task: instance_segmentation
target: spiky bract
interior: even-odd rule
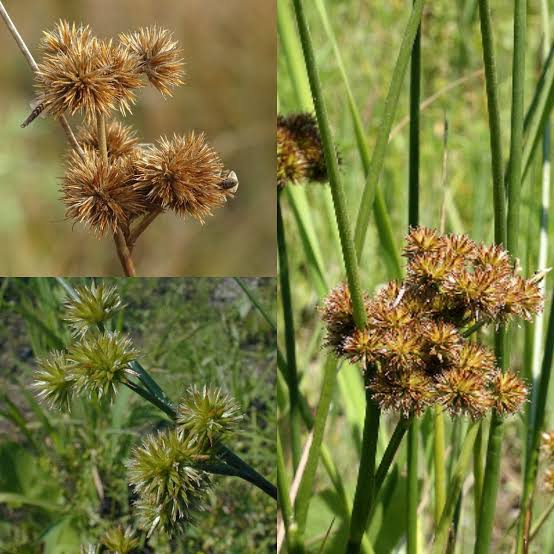
[[[187,390],[178,407],[176,423],[178,432],[192,444],[196,444],[201,449],[209,449],[230,434],[235,431],[243,418],[241,409],[237,402],[229,395],[217,388],[209,388],[205,386],[200,389],[193,385]]]
[[[101,543],[111,552],[118,554],[129,554],[140,546],[140,541],[135,536],[135,534],[130,527],[123,528],[121,525],[116,527],[113,527],[106,532],[103,537]]]
[[[282,188],[289,182],[293,183],[314,182],[327,182],[327,172],[321,139],[315,117],[309,113],[297,113],[284,116],[278,114],[277,121],[277,182],[278,188]]]
[[[144,73],[153,86],[164,95],[171,95],[171,89],[182,84],[184,76],[183,63],[181,56],[182,52],[178,47],[178,43],[173,40],[173,35],[168,30],[154,26],[140,29],[136,32],[119,35],[119,40],[129,53],[137,58],[139,71]]]
[[[210,482],[209,475],[200,469],[199,465],[207,458],[196,446],[181,438],[175,429],[171,429],[149,435],[139,447],[135,448],[129,463],[129,480],[139,498],[136,506],[142,526],[150,534],[156,529],[161,529],[172,535],[182,531],[183,524],[190,520],[195,511],[202,509]]]
[[[113,400],[117,392],[118,385],[126,380],[128,376],[136,374],[130,367],[131,362],[137,359],[138,351],[134,348],[130,339],[115,332],[106,332],[99,334],[87,334],[79,341],[71,345],[68,350],[67,357],[72,364],[72,370],[76,379],[76,385],[79,391],[91,396]]]
[[[38,397],[48,403],[50,407],[66,412],[70,411],[71,401],[74,395],[77,379],[72,370],[71,363],[67,358],[65,353],[58,351],[53,351],[48,356],[37,361],[39,368],[35,373],[35,377],[33,385],[37,392]]]
[[[465,333],[474,323],[503,322],[512,318],[529,319],[543,308],[539,285],[540,275],[524,280],[510,262],[509,256],[501,247],[478,245],[463,235],[439,235],[435,230],[418,227],[411,230],[407,237],[404,253],[408,260],[407,277],[403,283],[391,282],[370,299],[364,299],[368,325],[363,329],[355,329],[349,291],[345,285],[340,285],[330,293],[325,302],[322,317],[327,328],[326,345],[338,355],[372,370],[367,373],[367,385],[382,408],[401,412],[404,416],[421,413],[426,406],[437,403],[452,415],[468,415],[477,420],[493,408],[503,416],[519,411],[527,396],[527,387],[521,379],[509,370],[503,373],[497,370],[494,355],[488,348],[470,342]]]
[[[63,199],[66,205],[66,216],[79,222],[86,223],[100,238],[108,231],[114,234],[118,229],[126,230],[130,222],[133,218],[146,212],[148,208],[148,204],[143,195],[134,181],[134,169],[133,160],[124,157],[111,160],[107,165],[97,151],[90,149],[85,149],[83,159],[74,150],[70,155],[62,186]]]
[[[135,130],[131,127],[123,124],[116,120],[111,120],[106,126],[106,139],[108,154],[109,158],[117,158],[132,155],[137,147],[138,143]],[[85,125],[79,129],[78,138],[79,143],[86,149],[92,149],[99,151],[97,125]]]
[[[204,135],[193,132],[185,136],[174,135],[172,139],[163,136],[156,145],[147,150],[137,163],[137,177],[148,200],[164,209],[171,209],[183,216],[189,215],[202,222],[206,216],[211,215],[212,209],[222,206],[234,193],[221,187],[223,165],[217,152],[206,143]]]
[[[116,287],[106,285],[103,281],[98,284],[92,282],[89,286],[75,287],[75,297],[68,297],[65,304],[65,320],[69,322],[74,335],[79,336],[86,334],[88,330],[109,319],[123,307],[122,302]]]

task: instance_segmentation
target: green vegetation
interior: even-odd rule
[[[184,524],[184,535],[171,538],[164,532],[156,532],[147,540],[134,507],[135,493],[129,486],[131,453],[150,433],[167,427],[169,420],[163,411],[121,385],[112,403],[80,395],[73,399],[70,414],[47,408],[47,404],[37,400],[31,385],[37,374],[36,359],[72,343],[63,306],[72,288],[91,282],[79,279],[3,279],[0,283],[1,300],[0,351],[2,394],[0,405],[0,514],[0,552],[25,553],[45,552],[74,554],[89,544],[92,552],[99,552],[102,538],[106,544],[132,544],[136,538],[140,552],[197,552],[202,553],[237,552],[271,552],[274,548],[275,501],[247,482],[234,477],[214,476],[205,511],[194,512],[192,524]],[[275,344],[274,331],[235,280],[229,279],[105,279],[100,283],[116,286],[126,307],[114,315],[110,329],[128,334],[141,354],[140,363],[176,404],[189,386],[196,385],[189,396],[200,411],[205,404],[201,394],[201,386],[218,387],[235,399],[237,407],[222,396],[212,398],[211,403],[221,402],[230,407],[221,429],[237,425],[237,408],[243,413],[236,436],[224,443],[255,469],[274,482],[274,388]],[[241,283],[268,314],[274,310],[274,279],[247,280]],[[179,432],[200,428],[189,403],[177,407]],[[99,314],[85,305],[71,312],[72,326],[81,334],[80,320],[98,321]],[[216,432],[213,427],[196,445],[211,443]],[[144,456],[134,465],[133,476],[143,475]],[[108,315],[117,310],[117,303],[107,295]],[[75,356],[87,355],[85,347],[75,348]],[[134,536],[125,536],[126,527]]]

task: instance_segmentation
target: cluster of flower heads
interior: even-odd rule
[[[277,185],[280,190],[288,183],[327,182],[327,171],[321,139],[318,126],[315,117],[309,113],[297,113],[286,115],[278,115],[277,120]]]
[[[545,490],[550,493],[554,493],[554,430],[552,431],[543,433],[542,440],[541,449],[549,465],[544,474],[543,483]]]
[[[219,459],[221,443],[235,432],[243,418],[242,410],[232,397],[217,388],[191,386],[185,392],[175,410],[175,425],[150,435],[133,451],[129,466],[129,480],[138,498],[135,505],[141,527],[151,533],[158,528],[172,535],[181,532],[184,524],[189,521],[195,511],[202,509],[211,484],[210,465],[219,467],[226,461]],[[65,319],[70,326],[75,340],[65,351],[55,351],[39,361],[34,384],[38,396],[54,408],[69,412],[73,398],[79,395],[113,400],[121,384],[133,385],[128,381],[138,374],[132,367],[139,354],[128,338],[104,329],[105,325],[123,306],[117,290],[102,283],[75,288],[65,304]],[[129,552],[136,542],[130,531],[116,528],[103,541],[126,546],[114,551]]]
[[[129,480],[139,498],[135,504],[141,526],[150,533],[159,528],[172,535],[182,532],[184,523],[189,521],[195,512],[203,509],[212,481],[210,473],[206,471],[208,465],[218,463],[218,449],[220,444],[236,430],[243,417],[240,407],[230,396],[217,389],[189,387],[177,408],[176,426],[148,436],[139,447],[134,450],[129,465]]]
[[[121,230],[127,236],[132,222],[139,216],[171,209],[182,216],[189,215],[203,222],[213,209],[222,206],[236,191],[238,183],[234,172],[226,172],[217,152],[207,143],[203,134],[193,133],[160,138],[155,145],[141,145],[132,128],[110,118],[113,111],[118,110],[124,115],[130,112],[136,100],[136,90],[144,86],[143,76],[164,96],[170,95],[173,88],[183,83],[184,72],[180,49],[169,31],[156,27],[142,28],[135,32],[119,35],[118,40],[102,40],[93,35],[90,28],[60,21],[52,31],[45,32],[40,44],[42,56],[36,76],[38,105],[25,124],[41,112],[57,117],[66,113],[83,115],[84,123],[77,135],[80,151],[72,150],[68,157],[66,172],[62,184],[62,193],[67,217],[86,224],[99,236]],[[107,161],[101,149],[104,133],[106,137]]]
[[[373,297],[364,296],[367,326],[358,330],[354,323],[350,294],[347,285],[340,285],[329,294],[322,309],[322,316],[327,328],[326,345],[338,355],[354,363],[360,363],[366,372],[368,385],[376,402],[385,410],[393,410],[403,415],[420,414],[430,405],[439,404],[452,415],[468,415],[475,419],[483,417],[488,410],[495,409],[500,415],[507,415],[518,411],[527,398],[527,385],[511,370],[503,372],[497,369],[495,355],[486,347],[470,340],[469,336],[476,326],[491,322],[504,323],[513,318],[530,319],[543,308],[539,283],[541,275],[524,280],[513,266],[508,254],[502,247],[477,244],[464,235],[440,235],[431,228],[412,228],[406,239],[404,254],[407,258],[407,274],[404,282],[390,282]]]

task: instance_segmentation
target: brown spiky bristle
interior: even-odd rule
[[[145,74],[152,85],[164,95],[171,95],[171,89],[184,83],[184,66],[181,56],[182,52],[178,47],[178,43],[173,40],[173,35],[168,30],[154,26],[142,28],[135,32],[119,35],[119,40],[129,53],[137,57],[140,71]]]
[[[86,224],[101,238],[107,231],[113,233],[119,229],[126,230],[132,218],[146,212],[148,207],[146,200],[132,179],[133,171],[132,163],[128,157],[123,157],[111,160],[107,165],[97,151],[85,147],[83,159],[73,151],[69,156],[67,167],[62,186],[63,199],[66,206],[66,217]]]
[[[233,196],[233,190],[221,187],[223,165],[218,154],[205,140],[204,135],[193,132],[185,136],[174,135],[172,139],[163,136],[156,145],[147,150],[137,163],[137,179],[141,182],[145,195],[151,203],[165,209],[171,209],[183,216],[189,215],[202,222],[206,216],[211,215],[212,209],[222,206],[228,198]]]
[[[106,126],[106,139],[109,158],[115,158],[130,155],[137,148],[138,142],[135,130],[130,126],[125,125],[116,120],[111,120]],[[97,125],[83,125],[80,129],[78,135],[78,141],[82,146],[98,150]]]
[[[88,120],[92,120],[98,112],[105,115],[116,108],[124,113],[129,111],[135,100],[133,89],[143,86],[141,81],[138,60],[119,45],[114,47],[111,41],[101,41],[94,36],[88,27],[70,25],[64,21],[60,21],[54,30],[46,33],[42,40],[41,45],[44,55],[35,76],[39,102],[44,104],[44,112],[58,117],[67,111],[72,115],[78,112],[83,113]]]

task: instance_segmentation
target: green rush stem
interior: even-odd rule
[[[512,85],[511,137],[510,142],[510,160],[507,183],[508,208],[507,223],[507,247],[514,259],[518,256],[519,220],[522,177],[523,132],[524,126],[524,90],[526,34],[527,0],[514,0],[514,22],[513,33],[514,37],[513,54]]]
[[[419,28],[424,4],[424,0],[415,0],[411,14],[406,27],[385,102],[383,117],[379,128],[368,174],[356,222],[355,233],[356,254],[360,257],[362,252],[369,222],[370,212],[373,206],[376,190],[383,166],[390,134],[403,84],[411,54],[414,41]]]
[[[438,526],[436,528],[435,537],[432,554],[443,554],[445,550],[448,540],[449,532],[454,514],[472,455],[474,444],[479,427],[479,422],[472,422],[466,432],[460,453],[453,470],[447,497],[444,508],[442,512]]]
[[[485,74],[485,80],[489,121],[489,126],[493,191],[494,219],[494,235],[496,244],[506,244],[506,213],[502,150],[500,115],[497,76],[492,25],[490,13],[489,0],[479,0],[479,10]]]
[[[356,554],[360,552],[361,543],[372,508],[375,495],[375,461],[380,415],[379,408],[372,398],[370,389],[366,385],[366,405],[362,445],[361,456],[353,505],[350,521],[350,525],[346,553],[351,554]]]
[[[538,518],[531,530],[529,536],[529,542],[531,542],[536,536],[550,515],[554,510],[554,499],[542,513]]]
[[[434,479],[434,520],[435,528],[438,526],[445,502],[446,494],[445,439],[445,431],[444,418],[442,408],[438,405],[433,406],[433,416],[434,428],[433,443]]]
[[[299,543],[297,534],[298,530],[296,522],[294,520],[294,515],[290,498],[290,488],[280,436],[280,432],[277,430],[277,444],[276,442],[277,465],[278,506],[281,512],[285,530],[288,553],[301,553],[304,547]]]
[[[279,268],[279,276],[283,313],[286,357],[288,372],[286,379],[289,391],[289,416],[291,439],[292,465],[295,473],[299,463],[301,454],[301,416],[299,402],[299,391],[295,339],[295,331],[289,273],[286,238],[281,206],[281,191],[277,195],[277,237]]]
[[[507,240],[506,223],[505,191],[503,186],[500,117],[496,68],[490,12],[488,0],[479,0],[479,6],[487,98],[489,114],[489,124],[493,186],[494,222],[494,236],[496,244],[506,244],[509,250],[511,245]],[[474,552],[476,554],[488,554],[489,551],[495,512],[500,473],[500,463],[503,429],[502,421],[497,412],[493,411],[490,424],[483,484]],[[495,352],[498,366],[503,370],[507,367],[506,352],[506,328],[500,325],[495,336]]]
[[[260,313],[265,320],[274,332],[277,332],[277,325],[275,319],[266,309],[261,303],[257,297],[246,284],[243,279],[236,277],[235,280],[252,303]]]
[[[125,386],[126,386],[146,400],[157,407],[169,416],[173,420],[175,419],[176,415],[175,411],[164,402],[150,392],[146,389],[128,380],[123,382]]]
[[[473,487],[474,497],[474,505],[475,529],[477,529],[481,502],[482,500],[483,478],[483,425],[480,421],[474,445],[473,454],[473,465],[474,483]]]
[[[336,382],[337,365],[336,361],[333,357],[329,356],[326,361],[324,367],[323,379],[321,387],[319,402],[314,422],[312,441],[308,454],[308,456],[299,486],[294,507],[296,519],[299,529],[299,535],[303,536],[306,524],[309,505],[311,501],[313,493],[313,486],[320,455],[324,432],[331,402]]]
[[[366,314],[364,306],[357,261],[346,205],[346,201],[334,144],[318,71],[315,59],[315,55],[305,14],[302,0],[293,0],[300,38],[302,45],[304,57],[323,145],[335,212],[341,243],[346,273],[352,301],[353,317],[357,327],[363,329],[366,323]]]
[[[418,454],[419,446],[418,442],[419,428],[418,420],[414,417],[411,424],[408,429],[407,446],[407,514],[407,554],[417,554],[418,550],[418,546],[417,542],[418,536],[418,520],[417,516],[418,502]]]
[[[518,525],[517,546],[516,550],[517,554],[525,552],[528,545],[528,539],[531,517],[532,500],[536,486],[536,479],[538,468],[540,441],[540,434],[545,421],[547,397],[551,379],[552,363],[554,359],[554,296],[551,301],[550,311],[546,335],[546,339],[539,382],[536,388],[536,406],[530,422],[530,434],[525,458],[523,490],[520,507],[520,515]]]
[[[410,80],[409,111],[410,116],[409,139],[408,212],[408,227],[419,225],[419,187],[420,153],[419,143],[420,135],[420,108],[421,86],[421,25],[419,23],[411,51]],[[408,429],[407,456],[407,554],[418,554],[418,483],[419,423],[417,417],[413,417],[411,424]],[[416,0],[414,0],[414,10]],[[439,412],[438,417],[442,417]]]

